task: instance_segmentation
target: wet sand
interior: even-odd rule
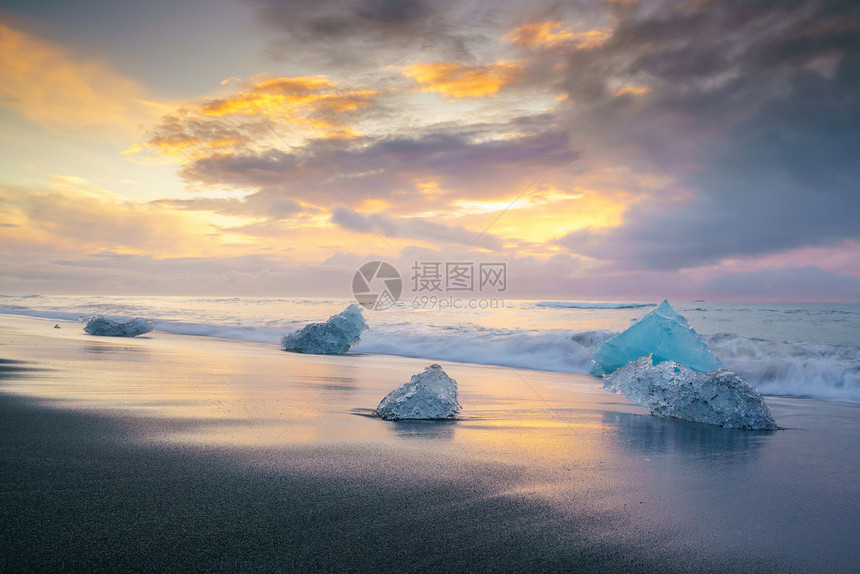
[[[463,417],[454,423],[384,422],[368,415],[382,397],[431,361],[372,355],[317,357],[286,353],[271,345],[156,333],[133,339],[87,337],[77,325],[0,315],[0,571],[374,572],[857,572],[860,550],[854,541],[860,528],[860,406],[790,398],[768,399],[781,432],[745,432],[656,417],[601,389],[600,380],[587,376],[447,363],[440,363],[459,383]]]

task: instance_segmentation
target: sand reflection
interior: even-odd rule
[[[663,417],[616,412],[607,412],[602,415],[603,422],[616,430],[616,443],[629,452],[646,456],[663,455],[699,456],[704,457],[724,455],[730,453],[736,461],[745,460],[757,454],[767,437],[778,431],[745,431]]]

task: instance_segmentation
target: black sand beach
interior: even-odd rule
[[[389,423],[366,416],[386,392],[426,366],[428,361],[379,356],[313,357],[283,353],[275,346],[153,333],[151,337],[128,340],[87,337],[78,326],[0,317],[0,530],[0,572],[96,571],[226,572],[856,572],[860,554],[856,540],[860,518],[858,407],[800,399],[768,399],[778,423],[788,429],[769,433],[735,431],[655,417],[600,389],[600,381],[587,376],[454,364],[442,365],[460,384],[463,419],[452,423]]]

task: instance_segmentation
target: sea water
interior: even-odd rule
[[[415,305],[415,301],[403,300],[385,311],[364,311],[369,328],[352,352],[387,354],[423,358],[433,361],[452,361],[552,371],[584,373],[596,345],[621,331],[652,308],[658,301],[604,302],[506,300],[488,308],[480,308]],[[670,301],[678,313],[686,317],[717,357],[765,395],[802,396],[860,403],[860,305],[813,303],[715,303]],[[138,317],[152,320],[157,331],[271,343],[276,350],[282,336],[311,322],[323,321],[355,302],[351,299],[307,298],[57,296],[0,296],[0,313],[46,318],[55,321],[78,323],[95,314],[123,320]]]

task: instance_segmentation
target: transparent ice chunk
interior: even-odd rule
[[[119,322],[108,319],[102,316],[89,317],[84,329],[85,332],[92,335],[103,336],[126,337],[133,337],[153,331],[154,327],[151,321],[140,318],[135,318],[127,322]]]
[[[281,345],[284,350],[301,353],[316,354],[345,354],[356,344],[360,341],[360,334],[368,328],[361,309],[357,304],[351,304],[342,312],[332,316],[324,323],[310,323],[300,330],[284,335],[281,340]]]
[[[723,364],[710,350],[683,316],[679,315],[665,299],[658,307],[648,313],[621,333],[601,343],[595,350],[589,363],[588,372],[592,374],[604,374],[611,373],[631,361],[648,354],[653,354],[655,363],[669,360],[677,362],[697,372],[706,372],[722,368]]]
[[[389,393],[379,404],[374,412],[378,416],[386,420],[417,419],[455,419],[462,408],[458,402],[457,382],[448,376],[439,364],[432,364],[421,373],[411,377],[410,381],[398,387]]]
[[[611,392],[624,395],[632,402],[650,409],[652,414],[725,427],[748,430],[776,430],[777,426],[768,407],[759,393],[749,384],[729,369],[720,369],[708,372],[696,372],[674,361],[665,361],[653,365],[653,356],[649,354],[629,363],[611,374],[604,375],[604,388]]]

